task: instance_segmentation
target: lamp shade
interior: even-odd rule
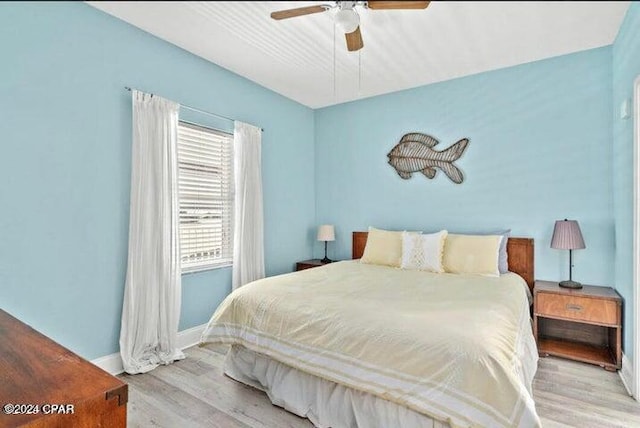
[[[575,220],[565,220],[556,221],[551,242],[551,248],[568,250],[581,249],[586,248],[584,241],[578,222]]]
[[[335,239],[335,235],[334,226],[332,225],[321,225],[318,229],[317,240],[320,241],[334,241]]]

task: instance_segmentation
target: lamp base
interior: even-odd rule
[[[332,260],[325,256],[321,261],[323,264],[331,263],[332,261]]]
[[[563,281],[559,282],[559,286],[565,288],[577,289],[581,289],[582,288],[582,284],[578,282],[570,280],[566,280],[568,281]]]

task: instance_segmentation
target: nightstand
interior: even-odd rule
[[[621,307],[622,303],[621,298],[613,288],[584,285],[582,289],[570,289],[559,287],[558,282],[535,281],[534,292],[534,332],[540,356],[556,356],[598,365],[612,372],[621,368]]]
[[[311,268],[323,266],[326,264],[321,261],[321,259],[309,259],[311,260],[306,260],[297,262],[296,265],[296,271],[299,271]]]

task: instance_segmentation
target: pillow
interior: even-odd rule
[[[448,233],[445,229],[437,233],[427,234],[422,235],[418,234],[404,232],[402,235],[402,249],[401,268],[412,270],[420,270],[440,273],[444,272],[442,261],[445,239]]]
[[[508,239],[511,233],[511,229],[510,229],[486,233],[478,232],[480,233],[468,233],[471,235],[480,235],[484,236],[489,235],[502,235],[503,237],[500,245],[499,254],[499,258],[498,265],[500,274],[504,274],[509,272],[508,264],[507,245]]]
[[[445,241],[443,260],[444,268],[446,272],[455,273],[465,273],[489,276],[500,276],[498,264],[500,244],[503,239],[503,235],[468,235],[448,234]]]
[[[369,227],[368,236],[363,255],[360,261],[362,263],[384,265],[396,267],[400,267],[402,254],[402,231],[388,231]]]

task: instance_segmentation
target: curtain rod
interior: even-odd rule
[[[236,120],[225,116],[213,113],[192,107],[187,105],[181,104],[180,105],[181,107],[203,114],[208,115],[226,120],[234,122]],[[132,88],[126,86],[124,87],[127,91],[132,92]],[[262,132],[264,132],[264,128],[260,128]],[[151,94],[149,95],[153,95],[155,94]]]

